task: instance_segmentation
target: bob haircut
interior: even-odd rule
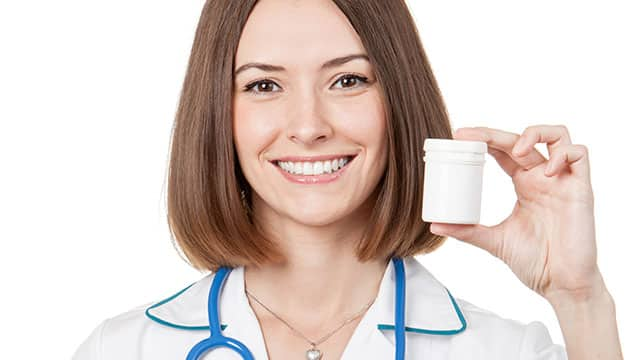
[[[233,141],[232,130],[233,73],[235,55],[242,30],[257,0],[206,0],[197,27],[173,127],[168,180],[168,201],[167,218],[172,237],[194,268],[214,271],[221,266],[238,266],[283,261],[284,257],[278,247],[252,219],[251,206],[251,188],[241,171]],[[333,0],[359,35],[381,87],[386,117],[386,130],[389,143],[388,166],[375,189],[377,197],[369,218],[369,225],[354,248],[360,261],[398,256],[402,257],[431,252],[444,243],[446,237],[430,233],[429,224],[421,220],[424,168],[422,145],[425,137],[452,139],[448,113],[405,0]]]

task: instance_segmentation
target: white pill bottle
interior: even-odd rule
[[[487,143],[480,141],[456,140],[449,139],[427,138],[424,143],[425,155],[423,159],[425,163],[422,216],[423,221],[430,222],[461,224],[477,224],[480,220],[483,170],[487,148]]]

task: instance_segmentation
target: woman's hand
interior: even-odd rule
[[[487,143],[489,152],[512,179],[517,196],[513,211],[506,219],[494,226],[433,223],[430,228],[433,233],[450,236],[482,248],[505,262],[524,284],[550,301],[555,298],[585,300],[605,288],[596,260],[596,250],[593,197],[587,148],[583,145],[572,144],[567,128],[563,126],[538,125],[526,128],[522,135],[485,127],[461,128],[455,132],[453,139],[483,141]],[[548,161],[534,146],[538,142],[546,143],[549,153]]]

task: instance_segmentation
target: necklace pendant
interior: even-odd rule
[[[322,355],[322,353],[320,350],[313,348],[306,351],[306,359],[309,360],[317,360],[321,359]]]

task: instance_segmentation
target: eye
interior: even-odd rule
[[[273,81],[266,79],[262,79],[245,86],[244,91],[250,93],[254,95],[262,95],[262,93],[268,93],[273,91],[255,91],[253,90],[257,85],[258,89],[265,89],[267,90],[272,88],[271,85],[275,85],[277,86]]]
[[[368,83],[368,81],[366,77],[362,77],[354,74],[346,74],[338,79],[335,84],[339,83],[340,84],[345,85],[350,83],[354,83],[354,81],[350,81],[352,80],[359,81],[363,83]],[[354,86],[347,86],[347,88],[351,88]]]

